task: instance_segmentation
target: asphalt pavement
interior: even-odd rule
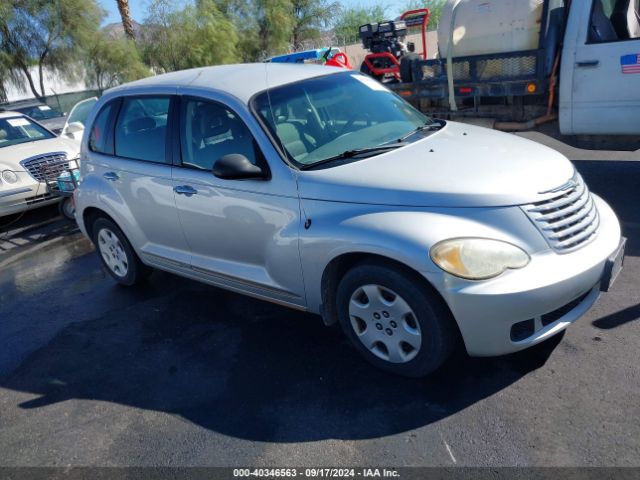
[[[346,342],[338,328],[325,328],[319,318],[158,272],[141,288],[119,288],[103,270],[91,244],[51,208],[0,221],[0,466],[147,466],[435,466],[640,466],[640,162],[635,154],[566,150],[594,192],[604,197],[617,211],[629,240],[626,265],[612,292],[603,295],[594,308],[561,336],[528,351],[500,358],[472,359],[460,352],[436,374],[419,380],[395,377],[369,367]]]

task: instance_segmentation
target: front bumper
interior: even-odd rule
[[[34,180],[29,182],[24,180],[12,185],[3,184],[0,188],[0,217],[2,216],[20,213],[24,211],[54,203],[59,201],[59,198],[48,193],[46,185],[38,182]]]
[[[427,278],[439,291],[448,304],[461,332],[468,353],[473,356],[490,356],[506,354],[521,350],[541,342],[565,329],[588,311],[597,300],[609,258],[618,248],[621,238],[620,225],[613,211],[603,200],[594,195],[601,220],[600,230],[595,239],[581,249],[565,254],[559,254],[551,249],[532,255],[530,265],[520,270],[512,270],[492,280],[476,282],[462,280],[447,274],[435,275],[426,273]],[[513,340],[512,328],[515,324],[532,320],[535,327],[531,334],[522,339]]]

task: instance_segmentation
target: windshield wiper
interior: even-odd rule
[[[306,170],[325,164],[336,161],[358,157],[396,149],[407,145],[399,141],[393,144],[377,145],[379,146],[358,149],[348,150],[338,155],[326,158],[311,164],[302,166],[301,169]]]
[[[430,130],[431,131],[435,131],[439,130],[444,127],[444,123],[442,123],[435,121],[432,123],[426,124],[419,126],[404,136],[396,140],[399,142],[403,142],[412,136],[422,131]]]

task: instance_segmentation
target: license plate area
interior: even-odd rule
[[[624,262],[625,247],[627,240],[626,238],[622,237],[619,245],[616,251],[607,260],[601,284],[601,291],[605,292],[609,292],[618,277],[623,268]]]

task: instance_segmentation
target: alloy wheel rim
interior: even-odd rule
[[[98,246],[102,257],[109,269],[117,276],[121,278],[125,277],[127,275],[129,262],[127,255],[118,237],[108,228],[102,228],[98,234]]]
[[[353,292],[349,304],[349,313],[351,326],[359,341],[372,353],[377,357],[388,362],[396,364],[406,363],[414,359],[419,352],[422,344],[422,333],[416,316],[409,304],[399,295],[389,288],[374,284],[368,284],[360,287]]]

